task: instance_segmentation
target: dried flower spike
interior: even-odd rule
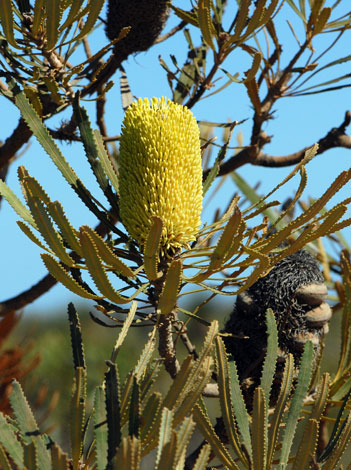
[[[202,197],[202,174],[199,130],[196,120],[189,109],[164,98],[145,99],[136,101],[127,109],[123,123],[118,164],[119,168],[119,189],[121,218],[130,235],[143,247],[152,223],[152,216],[161,217],[164,223],[160,246],[163,254],[170,254],[178,251],[194,240],[201,223]]]

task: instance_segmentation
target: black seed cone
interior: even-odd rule
[[[115,54],[124,58],[131,54],[149,49],[158,37],[162,30],[168,17],[169,9],[165,0],[108,0],[107,24],[105,30],[107,36],[111,41],[116,38],[124,27],[130,26],[131,29],[127,36],[115,46]]]
[[[283,369],[284,359],[288,353],[293,353],[297,366],[301,357],[303,346],[297,339],[310,334],[315,340],[315,357],[319,352],[319,339],[326,333],[322,327],[314,328],[306,322],[306,314],[313,306],[299,302],[296,296],[296,291],[303,286],[323,284],[324,280],[316,259],[306,251],[301,250],[278,263],[267,276],[260,279],[241,296],[238,296],[234,309],[226,323],[224,331],[241,336],[247,336],[247,339],[240,339],[229,337],[224,337],[227,351],[236,361],[240,380],[251,391],[259,384],[263,362],[266,353],[267,337],[265,319],[266,321],[266,309],[271,308],[275,314],[278,330],[280,363],[278,361],[275,389],[279,384],[278,377]],[[275,394],[279,393],[279,388]]]

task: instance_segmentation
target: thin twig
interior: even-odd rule
[[[183,29],[187,24],[187,22],[183,21],[181,21],[178,25],[173,28],[167,33],[163,35],[158,37],[154,43],[155,44],[157,44],[163,42],[168,39],[179,31]]]
[[[24,144],[28,142],[28,141],[32,135],[32,131],[28,127],[23,118],[20,118],[17,126],[11,135],[5,141],[0,147],[0,169],[8,166],[14,158],[16,154]]]
[[[221,165],[217,176],[223,176],[231,172],[248,163],[258,166],[271,167],[275,167],[275,168],[295,165],[301,161],[304,157],[306,150],[310,148],[312,144],[294,153],[283,156],[275,156],[266,154],[261,152],[256,156],[254,150],[250,147],[245,148],[232,157]],[[332,128],[326,135],[318,141],[319,148],[318,149],[317,154],[321,154],[332,148],[344,148],[351,149],[351,137],[345,133],[346,127],[351,123],[351,112],[347,111],[345,114],[344,120],[338,128]],[[203,178],[206,179],[206,178],[210,170],[210,168],[203,173]]]

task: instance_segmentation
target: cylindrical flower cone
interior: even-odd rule
[[[195,118],[189,109],[164,98],[151,100],[141,99],[129,106],[124,118],[120,143],[120,153],[118,161],[119,177],[120,216],[131,237],[138,241],[140,247],[144,245],[152,223],[152,216],[162,217],[164,224],[161,240],[161,253],[165,255],[177,252],[194,240],[201,224],[201,215],[203,194],[202,187],[202,174],[199,129]]]

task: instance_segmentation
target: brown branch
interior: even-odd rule
[[[9,313],[23,308],[29,304],[33,302],[51,289],[57,282],[55,278],[49,274],[46,275],[34,285],[25,291],[21,293],[16,296],[4,301],[0,302],[0,317],[4,316]],[[109,228],[105,226],[101,221],[94,230],[101,236],[105,236],[109,232]],[[80,258],[74,252],[70,252],[71,257],[73,255],[76,262],[78,262]],[[118,221],[116,218],[114,222]]]
[[[154,44],[157,44],[163,42],[168,39],[179,31],[183,29],[187,24],[187,22],[185,21],[181,21],[178,25],[173,28],[167,33],[163,35],[158,37],[155,41]]]
[[[306,150],[310,148],[312,144],[294,153],[283,156],[274,156],[262,153],[260,153],[256,156],[256,147],[248,147],[242,150],[221,165],[217,176],[222,176],[231,172],[248,163],[258,166],[271,167],[275,167],[275,168],[295,165],[301,161],[304,157]],[[338,148],[336,147],[351,149],[351,137],[345,133],[346,128],[351,122],[351,112],[347,110],[343,123],[337,128],[332,128],[325,136],[318,141],[319,148],[316,154],[320,154],[332,148]],[[203,175],[204,179],[208,176],[210,169],[205,171]]]
[[[105,115],[106,95],[102,88],[98,92],[98,98],[96,102],[96,119],[100,132],[103,137],[106,137],[108,133],[104,115]]]
[[[0,147],[0,168],[6,168],[11,162],[15,157],[16,154],[24,144],[28,142],[28,141],[32,135],[32,131],[28,127],[23,118],[20,118],[17,126],[11,135],[5,141]]]
[[[169,315],[160,315],[158,325],[159,340],[159,344],[158,348],[160,356],[164,362],[165,368],[172,378],[175,378],[179,371],[180,367],[178,361],[176,357],[176,351],[173,339],[173,333],[172,329],[174,316],[172,311]]]

